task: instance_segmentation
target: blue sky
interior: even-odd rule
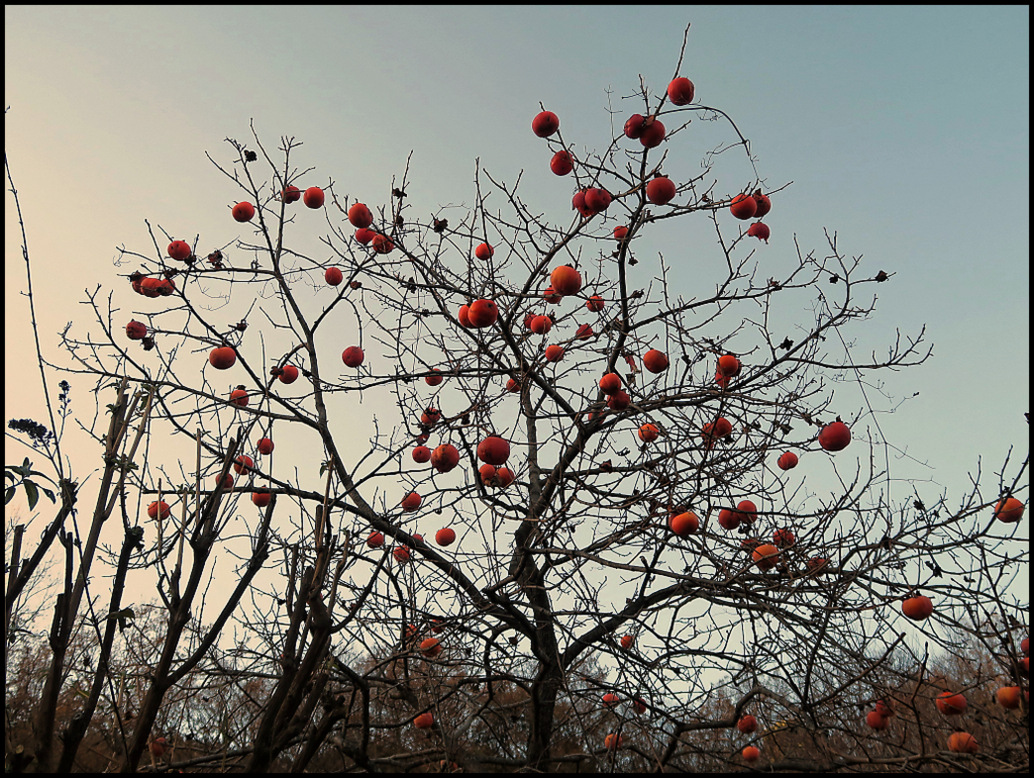
[[[1025,7],[333,7],[5,7],[6,148],[28,229],[44,348],[59,362],[55,333],[71,320],[89,322],[83,290],[98,283],[116,287],[116,305],[135,306],[112,263],[117,244],[147,252],[145,218],[181,236],[228,234],[225,210],[236,194],[204,154],[227,160],[226,136],[248,140],[250,119],[271,150],[283,134],[303,140],[300,164],[317,166],[312,177],[382,204],[412,150],[413,197],[427,212],[443,203],[471,204],[474,160],[506,182],[526,170],[526,196],[561,221],[569,217],[570,190],[547,174],[549,153],[528,127],[541,102],[559,114],[566,139],[597,148],[610,140],[607,89],[620,127],[641,73],[655,93],[671,78],[685,23],[693,23],[681,73],[695,80],[698,100],[727,112],[752,143],[759,170],[771,188],[794,182],[774,203],[770,256],[792,253],[794,234],[803,247],[824,249],[823,229],[836,232],[843,252],[897,275],[879,288],[878,312],[858,334],[861,354],[926,325],[935,356],[924,366],[885,377],[893,398],[913,398],[880,421],[887,436],[925,466],[903,459],[903,474],[934,481],[927,495],[965,490],[979,456],[990,479],[1011,445],[1023,457],[1027,449],[1029,394],[1029,10]],[[43,419],[30,342],[25,336],[24,272],[8,194],[5,233],[6,416]],[[731,181],[749,181],[750,170],[741,157],[726,163]],[[7,461],[21,461],[24,451],[7,443]],[[689,157],[679,172],[692,173],[699,157]],[[667,258],[681,248],[674,234]],[[680,282],[693,283],[689,265]]]

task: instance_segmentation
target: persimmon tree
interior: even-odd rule
[[[151,249],[120,251],[118,290],[90,292],[94,332],[65,331],[69,375],[117,395],[105,437],[103,483],[83,555],[66,554],[67,586],[56,607],[47,682],[25,750],[43,769],[72,769],[90,723],[103,728],[113,768],[160,764],[243,769],[724,769],[744,765],[741,749],[755,744],[765,765],[811,770],[1019,764],[1027,742],[1024,696],[974,754],[953,754],[928,692],[930,663],[984,652],[978,673],[957,683],[1026,687],[1025,603],[1012,584],[1028,562],[1022,514],[1027,462],[1011,460],[952,500],[894,486],[878,405],[864,389],[873,374],[921,365],[930,354],[924,334],[887,333],[887,350],[861,354],[853,342],[894,273],[848,256],[831,233],[822,249],[778,251],[766,241],[779,230],[779,187],[766,185],[741,130],[719,108],[697,100],[680,56],[670,86],[642,84],[613,114],[618,126],[606,148],[593,152],[564,132],[562,106],[528,115],[543,148],[533,172],[573,195],[573,213],[541,213],[512,185],[477,166],[470,209],[439,207],[407,167],[378,194],[346,191],[317,174],[292,137],[271,151],[256,132],[211,159],[226,180],[226,233],[190,237],[183,227],[150,229]],[[122,517],[122,551],[110,554],[116,587],[97,615],[82,605],[104,522],[117,507]],[[162,619],[140,641],[123,587],[136,579],[156,587]],[[913,737],[890,739],[865,723],[876,702],[902,709],[908,694]],[[701,125],[725,135],[696,169],[687,148]],[[754,178],[731,181],[722,168],[732,154],[741,154]],[[77,629],[88,647],[72,654],[99,658],[71,671],[66,657]],[[901,608],[914,597],[929,597],[933,613],[912,621]],[[61,534],[78,485],[66,480],[65,509],[49,526]],[[758,735],[736,729],[747,713],[763,722]],[[82,696],[60,695],[81,682]]]

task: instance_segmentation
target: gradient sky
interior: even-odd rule
[[[910,457],[894,463],[895,474],[929,480],[923,496],[962,495],[980,458],[989,500],[997,494],[995,473],[1011,446],[1021,460],[1028,450],[1029,358],[1029,9],[1025,7],[600,7],[5,7],[5,145],[28,231],[44,350],[60,363],[56,333],[69,321],[90,323],[84,290],[103,283],[127,313],[139,305],[112,262],[118,246],[148,252],[145,218],[181,237],[234,237],[226,208],[238,194],[204,155],[228,161],[227,137],[249,140],[251,119],[270,150],[284,134],[304,141],[300,162],[343,194],[363,191],[367,202],[384,203],[411,150],[413,191],[425,213],[443,203],[472,203],[474,160],[506,182],[526,170],[526,199],[562,222],[570,217],[570,186],[549,176],[546,145],[529,131],[540,102],[560,115],[565,137],[579,146],[601,147],[611,138],[606,90],[610,89],[619,128],[641,74],[657,94],[672,76],[685,23],[693,23],[682,73],[695,81],[698,100],[726,111],[749,139],[768,187],[794,183],[774,201],[770,256],[792,254],[794,234],[804,248],[825,249],[824,228],[836,233],[843,252],[896,275],[879,289],[878,311],[858,333],[860,355],[925,325],[935,354],[925,366],[884,376],[890,405],[910,397],[894,414],[881,417],[882,431]],[[5,416],[44,419],[31,341],[26,335],[25,277],[11,195],[7,194],[5,238]],[[92,414],[92,398],[80,380],[76,409]],[[26,450],[6,442],[6,462],[20,462]],[[751,172],[740,157],[730,170],[748,184]],[[677,281],[687,287],[694,276],[688,265]],[[674,262],[679,246],[664,252]]]

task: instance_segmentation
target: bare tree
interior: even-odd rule
[[[848,256],[831,233],[824,248],[765,258],[782,188],[764,186],[744,134],[720,109],[696,102],[679,54],[672,85],[659,94],[642,81],[615,139],[599,153],[576,150],[545,108],[534,120],[558,181],[572,181],[574,218],[559,223],[477,165],[470,211],[413,205],[424,187],[403,171],[384,204],[371,206],[298,168],[299,142],[287,137],[270,153],[254,130],[248,142],[228,139],[232,160],[211,159],[236,189],[233,217],[251,233],[235,243],[222,236],[188,241],[151,227],[152,253],[123,251],[119,262],[146,312],[126,325],[110,291],[89,294],[100,335],[63,334],[73,373],[117,388],[90,535],[77,557],[66,540],[66,585],[55,612],[50,664],[30,754],[41,769],[73,769],[90,724],[103,728],[116,764],[127,772],[161,763],[229,770],[723,770],[752,755],[737,725],[750,710],[765,723],[758,754],[776,769],[822,770],[1022,766],[1028,758],[1025,725],[997,710],[994,754],[952,754],[928,699],[932,663],[982,654],[968,687],[986,689],[1009,674],[1026,689],[1018,642],[1026,608],[1012,585],[1029,552],[1019,532],[1027,464],[1008,458],[991,486],[978,478],[958,502],[895,496],[878,405],[865,390],[873,374],[921,365],[930,354],[924,333],[895,333],[884,353],[859,354],[855,332],[876,308],[875,288],[895,275]],[[163,615],[147,658],[125,654],[117,635],[124,583],[139,574],[157,587]],[[102,524],[121,503],[123,532],[108,611],[83,608]],[[69,722],[57,715],[69,644],[78,625],[94,633],[89,693]],[[700,125],[726,133],[691,179],[665,175]],[[674,227],[686,223],[713,235],[711,255],[693,245],[694,289],[681,289],[673,268],[688,261]],[[915,725],[893,741],[867,729],[865,708],[879,703]],[[293,239],[307,207],[326,215],[326,233],[315,248]],[[755,180],[729,182],[721,169],[729,154],[745,154]],[[416,533],[420,517],[442,516],[435,539]],[[125,507],[131,494],[155,507],[144,520]],[[51,525],[60,539],[75,491]],[[238,561],[220,572],[218,556]]]

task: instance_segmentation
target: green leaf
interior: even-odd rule
[[[23,483],[29,502],[29,509],[33,510],[39,498],[39,493],[36,485],[31,481],[26,480]]]
[[[16,493],[16,486],[11,486],[6,489],[5,500],[5,505],[9,503],[12,500]]]

